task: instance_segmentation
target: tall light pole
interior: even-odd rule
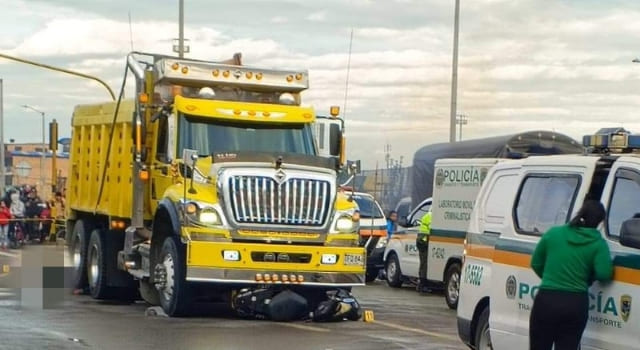
[[[182,58],[184,57],[184,0],[179,0],[179,57]]]
[[[6,178],[5,155],[4,133],[3,112],[3,81],[4,80],[0,79],[0,191],[3,196],[6,184]]]
[[[456,124],[460,125],[459,126],[459,134],[458,141],[462,141],[462,131],[463,125],[467,125],[469,120],[467,116],[465,115],[457,115],[456,118]]]
[[[176,52],[180,58],[183,58],[185,53],[190,53],[190,47],[186,44],[189,40],[184,38],[184,0],[179,0],[179,34],[177,39],[174,39],[173,46],[173,52]]]
[[[458,55],[458,42],[459,20],[459,0],[455,0],[454,32],[453,55],[452,73],[451,92],[450,128],[449,142],[455,142],[456,122],[457,96],[457,77]]]
[[[45,131],[45,113],[31,106],[27,105],[22,105],[23,108],[28,109],[40,114],[42,117],[42,154],[40,167],[41,187],[39,190],[40,194],[44,190],[45,184],[45,169],[44,171],[45,163],[46,152]]]

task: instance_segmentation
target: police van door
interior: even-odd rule
[[[636,305],[640,300],[633,300],[634,296],[638,296],[638,287],[640,283],[640,249],[625,247],[620,244],[619,240],[622,223],[640,212],[640,160],[632,157],[623,157],[614,163],[603,192],[602,201],[607,211],[607,216],[601,231],[609,244],[614,264],[614,279],[612,283],[602,284],[595,282],[590,289],[590,311],[587,326],[583,338],[583,349],[640,349],[638,341],[638,334],[640,330],[640,314]]]
[[[493,258],[492,281],[490,304],[490,322],[492,342],[495,349],[528,349],[530,313],[535,295],[539,289],[540,280],[530,266],[531,256],[540,238],[550,227],[565,224],[580,207],[587,192],[595,169],[597,158],[572,156],[568,157],[551,158],[543,157],[526,159],[523,163],[523,173],[517,187],[508,190],[515,192],[511,213],[512,219],[507,221],[506,225],[496,243]]]

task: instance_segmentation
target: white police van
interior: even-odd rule
[[[466,344],[477,349],[527,349],[530,312],[540,281],[530,267],[531,255],[541,235],[552,226],[566,223],[579,209],[585,198],[600,199],[607,210],[607,216],[600,229],[610,248],[615,268],[613,282],[606,284],[594,283],[590,289],[590,310],[588,324],[583,336],[581,349],[639,349],[640,312],[633,299],[640,298],[640,219],[633,219],[634,214],[640,213],[640,153],[640,136],[631,135],[622,129],[584,138],[584,146],[591,147],[595,154],[533,157],[521,160],[502,161],[491,168],[479,194],[471,219],[465,244],[464,262],[457,315],[459,335]]]
[[[435,161],[435,168],[433,199],[429,198],[418,205],[410,215],[404,225],[409,229],[395,233],[388,244],[385,253],[386,275],[389,286],[398,287],[406,281],[418,279],[419,259],[416,241],[420,220],[426,212],[432,211],[432,220],[427,267],[427,281],[445,287],[445,301],[450,308],[455,309],[458,303],[458,293],[462,263],[463,243],[477,194],[488,171],[499,160],[483,158],[471,159],[444,159]]]

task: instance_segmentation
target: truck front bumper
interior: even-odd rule
[[[363,248],[358,247],[311,246],[198,241],[189,241],[187,247],[187,269],[186,277],[187,281],[238,284],[263,284],[267,283],[327,286],[353,286],[364,285],[365,261],[365,253]]]

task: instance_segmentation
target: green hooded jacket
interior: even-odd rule
[[[550,228],[542,237],[536,247],[531,260],[531,266],[535,272],[542,280],[541,289],[575,292],[586,292],[594,280],[605,282],[612,280],[613,266],[608,245],[597,229],[580,227],[572,227],[567,225]]]

